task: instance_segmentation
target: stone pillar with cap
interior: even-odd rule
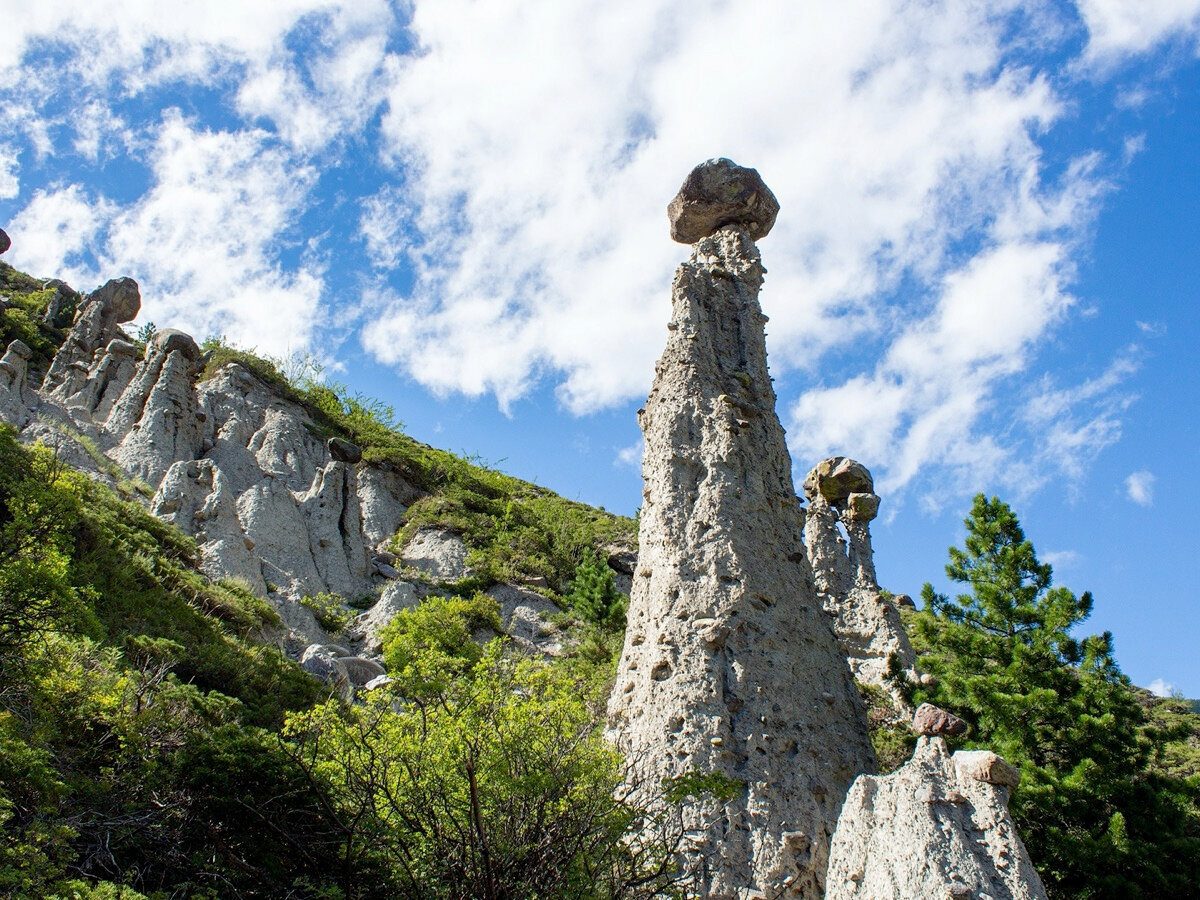
[[[687,839],[678,857],[692,893],[712,898],[820,897],[833,825],[852,778],[875,767],[863,705],[818,600],[804,551],[790,460],[767,367],[763,313],[757,299],[764,272],[755,242],[771,230],[779,205],[756,171],[716,158],[694,169],[669,207],[672,237],[694,246],[675,276],[667,340],[640,422],[646,441],[639,559],[633,579],[626,640],[610,705],[610,736],[625,753],[636,800],[654,805],[659,784],[696,773],[719,777],[733,795],[719,801],[702,792],[682,808]]]

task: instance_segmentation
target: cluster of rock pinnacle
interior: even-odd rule
[[[609,708],[609,736],[626,755],[633,798],[653,807],[660,785],[698,776],[727,789],[702,793],[685,807],[678,855],[688,890],[709,898],[1044,897],[1007,812],[1007,795],[1016,773],[996,756],[949,755],[943,734],[954,734],[952,716],[924,706],[915,720],[922,737],[912,760],[892,776],[878,777],[856,679],[882,685],[892,658],[915,678],[914,661],[897,611],[876,584],[868,526],[879,506],[869,471],[854,461],[835,457],[818,465],[804,482],[809,508],[799,505],[767,365],[763,315],[758,299],[764,272],[756,242],[771,230],[780,206],[757,172],[718,158],[695,168],[668,209],[673,239],[693,246],[675,275],[667,343],[640,421],[645,438],[639,560],[632,585],[626,639]]]

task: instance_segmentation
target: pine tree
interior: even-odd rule
[[[1070,633],[1092,612],[1092,595],[1052,586],[1052,568],[1038,560],[1011,507],[997,499],[978,495],[967,520],[966,550],[951,547],[947,575],[972,590],[952,600],[924,585],[924,608],[912,621],[921,667],[937,681],[916,696],[957,713],[972,725],[969,745],[993,749],[1022,769],[1022,781],[1012,797],[1012,808],[1031,855],[1055,896],[1198,896],[1200,880],[1199,784],[1166,777],[1150,769],[1162,735],[1147,726],[1146,714],[1114,658],[1111,633],[1077,638]]]
[[[572,609],[585,621],[606,628],[620,628],[624,626],[627,600],[616,588],[611,570],[595,552],[585,551],[568,590],[567,599]]]

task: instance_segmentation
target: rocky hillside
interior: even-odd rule
[[[268,635],[311,670],[347,691],[381,676],[379,631],[396,613],[430,594],[485,592],[500,603],[504,628],[519,642],[553,653],[562,649],[555,616],[566,608],[568,587],[584,555],[600,554],[627,592],[636,540],[635,523],[564,499],[551,492],[420,443],[394,428],[388,408],[316,381],[287,380],[275,363],[211,340],[202,346],[181,331],[151,331],[138,340],[124,329],[141,308],[137,283],[118,278],[83,296],[61,282],[41,282],[0,263],[0,344],[6,347],[0,366],[0,416],[18,429],[21,441],[53,447],[59,459],[124,494],[195,540],[199,568],[213,580],[230,580],[269,602],[282,624]]]

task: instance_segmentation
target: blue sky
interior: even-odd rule
[[[855,457],[872,469],[885,503],[874,529],[881,582],[914,595],[926,579],[945,590],[944,557],[977,490],[1008,499],[1060,583],[1097,597],[1089,629],[1114,631],[1119,662],[1137,683],[1199,696],[1196,508],[1200,246],[1200,0],[783,3],[658,0],[517,0],[202,2],[176,14],[157,1],[0,3],[0,223],[13,239],[9,263],[86,289],[123,274],[143,285],[143,320],[227,339],[276,356],[315,353],[331,377],[392,404],[411,434],[624,514],[640,503],[638,409],[665,338],[671,272],[688,250],[669,241],[664,207],[692,165],[717,154],[757,168],[782,202],[777,228],[762,241],[772,370],[798,476],[832,452]]]

